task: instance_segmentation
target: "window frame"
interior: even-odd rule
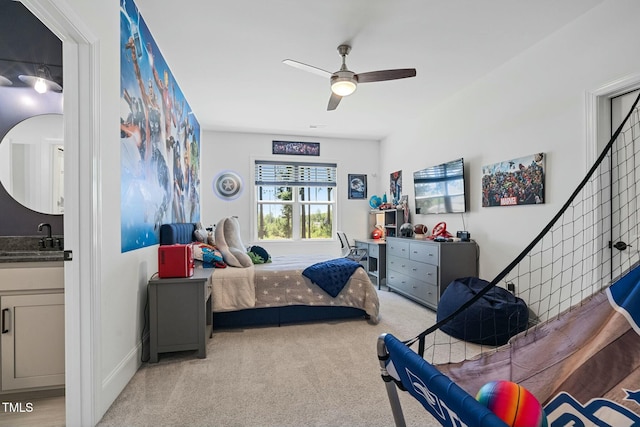
[[[337,213],[339,208],[337,179],[338,173],[338,166],[337,162],[313,160],[307,161],[296,159],[272,159],[252,158],[251,165],[253,190],[252,195],[252,212],[251,219],[253,239],[257,242],[270,243],[284,242],[291,243],[325,242],[332,241],[337,230]],[[272,165],[277,164],[301,166],[305,168],[316,166],[333,168],[332,177],[333,181],[312,182],[312,185],[304,185],[303,181],[295,181],[287,183],[279,182],[270,183],[259,181],[257,177],[258,164]],[[291,238],[275,239],[259,239],[258,217],[259,204],[268,205],[292,205],[292,232]],[[306,206],[313,206],[315,205],[323,206],[332,205],[331,232],[327,238],[305,238],[301,237],[302,208]],[[292,188],[292,200],[279,200],[259,201],[259,186],[268,187],[283,187],[287,186]],[[332,195],[330,200],[319,201],[311,200],[300,200],[300,188],[316,187],[331,188]]]

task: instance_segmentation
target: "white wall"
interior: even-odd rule
[[[582,178],[587,169],[585,106],[586,93],[640,70],[640,57],[634,54],[640,39],[640,2],[632,0],[607,1],[559,31],[423,115],[414,126],[400,130],[381,143],[381,180],[394,170],[403,169],[404,193],[408,194],[413,209],[412,172],[427,166],[464,157],[469,178],[470,208],[465,215],[414,216],[411,221],[432,226],[437,222],[446,220],[451,231],[467,229],[480,246],[480,276],[490,281],[517,255],[554,215]],[[531,154],[546,152],[546,204],[537,206],[481,207],[481,166]],[[402,155],[418,151],[424,153],[422,157]]]
[[[228,133],[208,131],[202,134],[202,185],[201,189],[202,219],[203,225],[215,224],[221,219],[228,216],[238,216],[243,240],[245,244],[257,244],[263,247],[273,255],[280,254],[306,253],[339,254],[340,246],[337,241],[323,242],[309,242],[304,245],[283,242],[261,243],[252,240],[252,223],[254,219],[252,172],[255,159],[336,162],[338,170],[337,182],[338,186],[338,207],[337,228],[347,233],[350,239],[367,237],[371,230],[367,230],[367,216],[369,211],[368,198],[364,200],[349,200],[346,186],[349,174],[366,174],[369,182],[368,195],[379,194],[377,175],[379,164],[379,141],[368,140],[322,138],[246,133]],[[229,201],[218,198],[214,193],[212,183],[215,177],[223,170],[230,170],[238,174],[243,180],[244,190],[239,198]],[[272,155],[272,140],[320,142],[320,157]]]
[[[98,243],[100,281],[93,288],[100,296],[100,317],[101,333],[99,339],[100,352],[95,361],[99,366],[99,377],[95,379],[100,385],[96,411],[98,420],[126,385],[140,365],[141,351],[140,343],[146,294],[146,282],[157,270],[157,247],[153,246],[121,254],[120,191],[120,133],[118,124],[120,120],[120,83],[119,36],[120,20],[119,1],[100,2],[80,0],[66,0],[70,10],[91,32],[96,39],[97,61],[100,65],[98,88],[100,108],[96,118],[100,151],[96,156],[96,164],[102,175],[98,190],[101,196],[101,207],[99,231],[82,228],[80,239],[87,241],[93,233],[103,237]],[[91,284],[82,282],[81,287],[89,288]],[[89,179],[84,175],[81,180]],[[88,200],[80,203],[92,203]]]

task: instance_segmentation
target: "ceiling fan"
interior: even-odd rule
[[[383,70],[361,73],[357,74],[347,68],[346,63],[346,57],[351,50],[351,46],[343,44],[337,47],[338,52],[342,58],[342,64],[340,70],[333,73],[320,68],[289,59],[283,60],[283,63],[305,71],[311,72],[321,76],[330,78],[331,88],[331,94],[327,108],[328,111],[335,110],[343,97],[352,94],[356,89],[358,83],[365,83],[399,79],[412,77],[416,77],[416,69],[414,68]]]

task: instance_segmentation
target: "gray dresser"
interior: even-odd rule
[[[387,240],[387,284],[390,289],[432,309],[436,310],[441,294],[454,279],[478,275],[478,245],[474,242],[434,242],[430,240],[407,238],[389,238]]]

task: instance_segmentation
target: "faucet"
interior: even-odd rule
[[[53,247],[53,242],[54,244],[52,237],[51,225],[47,223],[42,223],[38,225],[38,232],[42,232],[43,228],[47,227],[47,238],[42,238],[40,241],[40,248],[44,249],[45,248],[49,247]]]
[[[47,223],[42,223],[38,225],[38,232],[42,232],[43,228],[46,227],[48,228],[48,238],[52,238],[52,236],[51,225]]]

